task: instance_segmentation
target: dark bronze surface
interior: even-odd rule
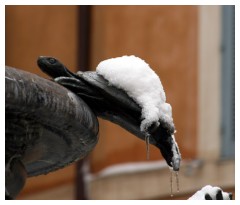
[[[36,75],[16,69],[10,67],[6,67],[5,80],[6,89],[5,90],[5,111],[6,131],[5,142],[6,150],[5,157],[6,161],[5,163],[6,167],[11,167],[12,158],[15,158],[21,162],[28,176],[33,176],[47,173],[58,169],[67,166],[68,164],[84,157],[94,148],[98,140],[97,136],[98,132],[98,122],[96,117],[86,104],[72,92],[50,80],[44,79]],[[8,177],[11,170],[6,168],[6,187],[9,188],[8,193],[13,197],[12,191],[15,192],[10,186],[12,182]]]

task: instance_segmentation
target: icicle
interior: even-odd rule
[[[145,135],[146,149],[146,157],[148,161],[149,159],[149,140],[150,136],[147,132]]]
[[[173,197],[173,173],[175,176],[176,184],[177,188],[177,192],[179,192],[180,191],[179,186],[179,178],[178,171],[173,171],[173,170],[170,166],[170,185],[171,197]]]
[[[171,197],[173,197],[173,182],[172,177],[173,173],[171,169],[170,170],[170,187],[171,193]]]
[[[179,192],[180,191],[179,186],[179,180],[178,171],[175,171],[175,176],[177,188],[177,192]]]

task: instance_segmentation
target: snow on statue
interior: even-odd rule
[[[170,104],[166,103],[166,98],[164,90],[161,82],[159,78],[156,74],[145,61],[139,58],[140,57],[130,56],[126,56],[109,59],[104,61],[100,62],[96,69],[97,73],[101,75],[108,80],[110,84],[122,89],[139,104],[142,108],[142,116],[141,131],[146,131],[148,127],[152,125],[152,123],[159,123],[159,119],[166,122],[173,124],[172,113],[172,109]]]

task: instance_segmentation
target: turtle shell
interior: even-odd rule
[[[130,109],[135,112],[141,113],[141,108],[132,98],[128,96],[126,92],[121,89],[117,88],[113,86],[102,76],[95,72],[91,71],[89,71],[85,72],[77,73],[78,77],[78,78],[82,79],[92,86],[97,90],[104,96],[108,99],[117,104],[121,104],[121,106],[125,107],[128,109]]]

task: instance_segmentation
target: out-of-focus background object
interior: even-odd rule
[[[94,151],[82,162],[75,163],[65,168],[47,175],[29,178],[25,187],[17,199],[186,199],[199,189],[207,184],[221,187],[225,191],[235,192],[235,184],[234,141],[235,136],[234,101],[235,92],[234,83],[234,48],[235,43],[234,29],[235,21],[234,6],[6,6],[6,65],[26,70],[47,78],[37,67],[36,62],[38,55],[54,56],[59,59],[73,71],[95,69],[100,61],[110,58],[125,55],[135,55],[145,60],[160,77],[166,93],[167,101],[172,105],[174,122],[177,130],[176,136],[182,155],[183,161],[179,176],[180,192],[176,194],[174,189],[174,197],[170,198],[170,171],[163,161],[158,150],[151,145],[150,150],[150,160],[146,162],[146,144],[115,124],[100,120],[100,139]]]

